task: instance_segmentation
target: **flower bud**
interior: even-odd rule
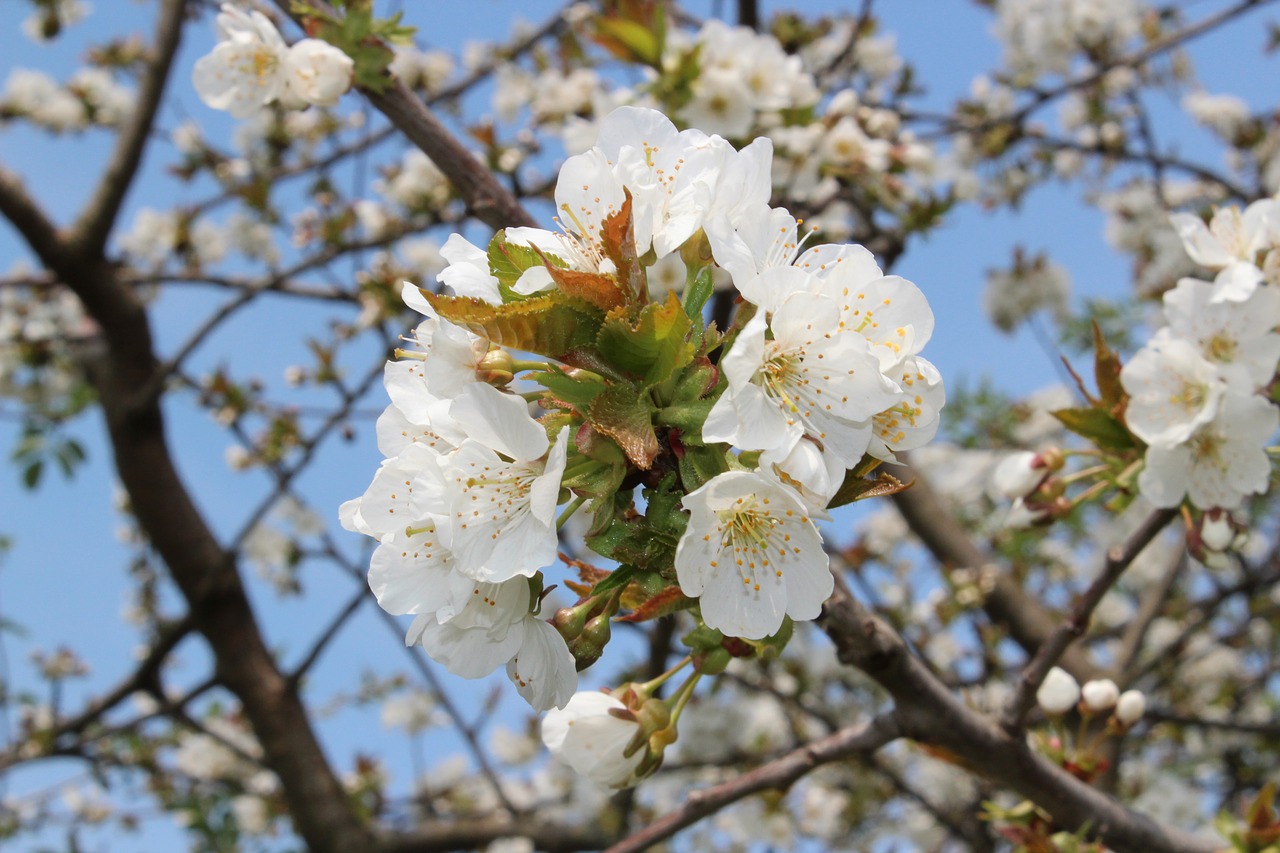
[[[1060,715],[1073,708],[1080,699],[1080,689],[1078,683],[1070,674],[1058,667],[1053,667],[1046,676],[1036,694],[1037,703],[1047,715]]]
[[[577,671],[582,671],[597,661],[601,656],[611,636],[610,615],[607,611],[587,621],[581,633],[567,644],[575,659]]]
[[[996,467],[992,475],[994,487],[1003,496],[1010,499],[1023,498],[1035,491],[1048,473],[1038,455],[1029,451],[1020,451],[1007,456]]]
[[[1211,551],[1218,552],[1224,552],[1230,549],[1236,537],[1236,531],[1229,514],[1220,510],[1212,510],[1204,514],[1200,531],[1201,539],[1205,547]]]
[[[1130,689],[1119,695],[1115,708],[1114,715],[1125,727],[1134,725],[1143,715],[1145,711],[1145,696],[1141,691]]]
[[[1116,684],[1109,679],[1087,681],[1080,691],[1086,708],[1092,712],[1099,713],[1111,710],[1116,704],[1119,694]]]

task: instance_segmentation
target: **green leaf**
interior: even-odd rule
[[[849,470],[840,487],[830,501],[827,508],[832,509],[865,499],[895,494],[910,487],[910,483],[903,483],[888,473],[881,473],[876,479],[868,479],[859,475],[856,470]]]
[[[527,269],[534,267],[541,267],[548,263],[563,265],[563,261],[553,255],[541,254],[531,247],[508,242],[504,230],[499,230],[491,239],[488,249],[488,260],[490,272],[498,281],[500,294],[504,303],[523,300],[530,297],[513,292],[512,288],[516,282]]]
[[[548,390],[556,400],[578,408],[586,408],[607,386],[600,378],[588,373],[580,373],[572,377],[557,366],[553,365],[551,370],[527,374],[527,378],[534,380]]]
[[[594,429],[614,440],[623,451],[631,463],[642,470],[648,470],[660,451],[652,420],[654,407],[647,394],[633,386],[620,384],[610,386],[592,402],[587,414],[589,421]]]
[[[598,18],[596,22],[597,32],[605,46],[610,48],[619,58],[633,60],[657,68],[661,66],[661,45],[657,33],[635,21],[616,18]]]
[[[679,469],[682,483],[687,491],[694,491],[719,474],[727,472],[730,468],[725,450],[714,446],[710,447],[699,445],[686,445],[679,461]]]
[[[636,573],[636,568],[631,565],[624,564],[595,585],[592,589],[591,595],[594,596],[620,589],[628,584]]]
[[[696,326],[702,326],[702,313],[705,306],[714,292],[714,279],[711,266],[700,268],[686,286],[683,300],[685,313]]]
[[[634,565],[641,573],[636,580],[644,577],[643,572],[653,572],[668,580],[674,579],[674,556],[676,546],[687,525],[688,515],[678,506],[683,493],[678,487],[674,472],[666,476],[656,488],[643,490],[646,501],[645,514],[639,514],[629,493],[616,493],[613,499],[599,502],[591,530],[587,534],[586,544],[598,554],[625,564]]]
[[[494,305],[472,297],[444,296],[423,291],[424,295],[440,316],[502,346],[563,360],[571,350],[584,347],[594,341],[602,319],[602,315],[588,304],[556,292],[530,297],[518,302]]]
[[[1136,445],[1134,439],[1127,429],[1113,416],[1099,408],[1069,408],[1051,412],[1067,429],[1097,444],[1100,448],[1121,451],[1135,449]]]
[[[1120,382],[1121,363],[1118,354],[1110,348],[1104,340],[1100,326],[1095,321],[1093,325],[1095,352],[1095,378],[1102,402],[1112,411],[1117,411],[1126,399],[1127,395]]]
[[[25,467],[22,474],[22,480],[25,487],[29,490],[33,489],[38,485],[43,473],[44,465],[44,461],[40,458],[36,458]]]
[[[645,305],[631,321],[620,312],[611,312],[604,321],[596,340],[597,349],[604,359],[619,370],[641,378],[643,387],[648,388],[667,379],[680,369],[691,363],[695,353],[695,346],[688,340],[692,324],[674,293],[669,293],[665,302]]]
[[[693,607],[697,600],[684,595],[678,586],[672,585],[667,587],[658,593],[641,602],[634,608],[632,613],[616,620],[622,622],[637,623],[654,619]]]

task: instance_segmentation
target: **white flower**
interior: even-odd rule
[[[1212,510],[1205,513],[1200,530],[1201,540],[1206,548],[1214,552],[1225,552],[1232,546],[1237,534],[1236,530],[1229,513],[1218,510]]]
[[[518,652],[507,664],[507,674],[521,696],[538,712],[554,708],[564,708],[576,691],[578,682],[575,659],[560,633],[549,623],[530,614],[525,618],[523,642]]]
[[[543,742],[555,757],[602,788],[619,789],[629,787],[637,782],[636,771],[647,753],[642,747],[629,756],[623,753],[641,731],[638,722],[613,715],[610,711],[626,711],[622,701],[601,692],[581,692],[574,695],[563,709],[550,711],[543,720],[541,731]]]
[[[1195,263],[1218,272],[1212,301],[1240,301],[1252,294],[1263,278],[1262,272],[1255,264],[1257,253],[1270,245],[1273,239],[1275,203],[1271,198],[1253,202],[1242,212],[1236,207],[1218,208],[1207,226],[1198,216],[1182,213],[1171,214],[1170,220],[1182,240],[1186,253]]]
[[[866,451],[876,458],[891,462],[896,461],[894,451],[917,449],[933,439],[940,425],[940,414],[945,402],[945,390],[941,374],[932,363],[920,356],[909,355],[890,374],[902,391],[902,397],[896,404],[873,417],[871,441]]]
[[[1186,495],[1200,509],[1220,508],[1231,509],[1240,505],[1246,495],[1266,492],[1272,467],[1265,446],[1280,426],[1280,410],[1261,396],[1233,394],[1225,396],[1216,418],[1198,429],[1182,443],[1171,447],[1152,445],[1147,450],[1144,469],[1138,477],[1139,491],[1157,507],[1176,507]]]
[[[341,95],[350,88],[354,64],[340,49],[318,39],[303,39],[289,48],[271,21],[257,10],[246,11],[224,2],[217,18],[217,26],[222,39],[211,52],[197,61],[193,71],[193,84],[199,96],[211,108],[229,111],[234,118],[250,118],[264,106],[276,101],[289,108],[308,105],[334,106]]]
[[[1053,715],[1062,714],[1074,707],[1080,698],[1080,688],[1075,679],[1067,672],[1055,666],[1047,674],[1036,694],[1037,703],[1046,714]]]
[[[1214,285],[1194,278],[1182,278],[1174,289],[1164,293],[1164,312],[1169,329],[1158,332],[1187,340],[1196,345],[1205,359],[1218,366],[1228,380],[1241,391],[1250,392],[1269,383],[1274,376],[1280,355],[1280,335],[1275,330],[1280,313],[1280,287],[1260,287],[1246,299],[1238,301],[1214,301]]]
[[[720,364],[729,385],[715,403],[702,430],[706,442],[727,442],[742,448],[788,453],[803,435],[821,441],[826,451],[850,465],[860,458],[870,442],[869,419],[896,403],[901,391],[880,372],[880,363],[860,331],[842,324],[836,301],[813,293],[796,293],[776,310],[769,326],[774,338],[766,341],[766,322],[761,313],[749,320]]]
[[[322,40],[307,38],[299,41],[290,47],[285,58],[283,72],[288,94],[283,97],[293,96],[308,104],[325,107],[335,106],[342,95],[350,89],[354,67],[354,61],[338,48]]]
[[[797,621],[814,619],[833,590],[833,580],[821,538],[800,498],[789,488],[754,472],[734,471],[720,474],[684,498],[684,507],[691,512],[688,526],[676,547],[675,566],[680,587],[688,596],[699,597],[704,623],[731,636],[758,639],[776,633],[786,615]]]
[[[465,387],[477,381],[476,373],[489,348],[488,341],[459,326],[441,318],[423,296],[417,286],[407,282],[402,282],[402,298],[406,305],[425,316],[414,332],[413,339],[422,352],[423,363],[417,369],[409,368],[410,375],[418,377],[429,396],[447,399],[456,398]]]
[[[441,462],[449,511],[445,542],[456,558],[455,570],[479,580],[497,582],[520,575],[529,576],[554,560],[558,545],[555,512],[559,497],[560,481],[566,461],[568,430],[562,430],[554,443],[549,441],[541,424],[529,416],[524,400],[481,383],[470,384],[450,408],[454,421],[465,424],[470,436]]]
[[[1190,342],[1177,338],[1156,336],[1124,366],[1120,376],[1122,386],[1131,397],[1124,417],[1131,431],[1150,446],[1171,447],[1187,440],[1195,430],[1213,419],[1226,389],[1226,381]]]
[[[1132,689],[1120,694],[1116,702],[1114,714],[1121,723],[1131,726],[1141,718],[1145,711],[1145,696],[1141,691]]]
[[[497,280],[490,272],[487,252],[473,245],[458,233],[452,233],[439,253],[449,264],[438,276],[439,281],[453,290],[456,295],[474,298],[493,304],[500,304],[502,300]]]
[[[1119,689],[1111,679],[1101,679],[1087,681],[1081,688],[1081,695],[1085,705],[1090,711],[1097,712],[1109,711],[1115,706],[1119,697]]]
[[[525,617],[529,614],[530,592],[528,580],[520,576],[499,584],[477,582],[455,575],[466,591],[456,612],[450,609],[417,615],[405,637],[406,645],[421,644],[430,657],[443,665],[454,675],[472,679],[487,676],[516,655],[525,640]]]
[[[223,5],[217,19],[217,26],[222,39],[211,52],[197,61],[193,71],[193,83],[198,95],[211,108],[228,111],[237,119],[248,118],[265,105],[279,98],[286,88],[286,78],[282,72],[288,49],[282,37],[270,20],[258,11],[245,11],[228,3]]]

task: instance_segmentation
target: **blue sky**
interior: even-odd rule
[[[0,471],[0,533],[14,537],[14,548],[0,564],[0,615],[25,625],[26,637],[0,636],[0,671],[18,686],[34,686],[27,653],[69,642],[94,669],[91,678],[71,685],[70,700],[103,689],[128,668],[138,638],[118,622],[128,584],[125,568],[129,553],[114,538],[118,519],[110,510],[114,482],[98,416],[91,411],[74,426],[91,458],[71,482],[49,475],[35,493],[21,490],[15,467]],[[978,306],[986,268],[1007,264],[1013,244],[1047,250],[1070,270],[1077,295],[1126,293],[1128,263],[1104,246],[1101,216],[1080,204],[1073,192],[1051,187],[1036,191],[1017,214],[961,210],[946,226],[910,247],[894,271],[916,282],[928,296],[938,318],[936,334],[925,351],[950,384],[987,375],[1017,394],[1054,382],[1056,369],[1027,333],[1004,337],[986,323]],[[936,108],[966,93],[972,74],[996,66],[998,47],[988,33],[988,17],[971,3],[902,0],[878,5],[904,56],[916,63]],[[169,406],[171,438],[183,475],[220,533],[230,536],[267,482],[260,474],[232,474],[223,461],[228,438],[221,428],[179,401]],[[56,141],[22,128],[0,128],[0,162],[25,174],[29,186],[60,222],[74,214],[107,149],[104,133]],[[197,362],[207,368],[219,363],[254,364],[277,388],[283,366],[304,360],[297,330],[316,327],[321,313],[280,301],[276,309],[249,317],[212,340]],[[428,47],[458,47],[471,38],[501,39],[516,12],[536,22],[560,3],[471,0],[467,3],[407,3]],[[280,603],[258,583],[253,590],[270,642],[297,654],[357,587],[327,567],[304,574],[308,596]],[[105,26],[149,30],[150,4],[98,0],[96,13],[52,47],[33,46],[13,26],[0,31],[0,78],[15,67],[38,67],[62,78],[70,71],[66,58]],[[379,460],[370,424],[324,466],[304,476],[299,489],[331,519],[339,502],[364,490]],[[316,697],[353,683],[354,674],[385,659],[390,635],[367,607],[322,662],[313,679]],[[1246,85],[1241,93],[1261,107],[1269,93],[1225,59],[1258,55],[1262,28],[1237,24],[1201,51],[1201,67],[1211,92]],[[322,723],[332,755],[344,770],[358,749],[392,755],[394,779],[402,791],[409,766],[393,740],[367,716],[344,714]],[[230,128],[230,120],[203,107],[189,87],[190,65],[213,44],[212,24],[189,27],[163,117],[168,128],[185,114],[212,128]],[[222,296],[193,290],[161,301],[154,314],[159,346],[168,352]],[[145,165],[150,176],[131,194],[123,221],[127,225],[139,207],[169,205],[172,184],[159,176],[171,149],[157,145]],[[8,794],[51,783],[63,771],[46,769],[30,774],[13,774]],[[187,642],[178,681],[203,673],[204,652],[199,643]],[[24,254],[5,225],[0,227],[0,272]],[[445,676],[450,687],[477,704],[488,688]],[[0,420],[0,449],[12,447],[13,425]],[[1189,130],[1183,144],[1191,154],[1203,147],[1204,138]],[[805,9],[850,8],[850,3],[801,3]],[[707,14],[713,3],[689,3],[694,14]],[[1218,4],[1195,3],[1192,14],[1200,15]],[[0,736],[17,723],[0,717]],[[446,743],[431,741],[429,749],[452,750]],[[763,3],[767,14],[788,5]],[[384,405],[377,392],[369,405]]]

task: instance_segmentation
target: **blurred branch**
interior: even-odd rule
[[[1069,616],[1040,647],[1032,660],[1023,670],[1019,678],[1017,689],[1002,711],[1000,725],[1011,737],[1020,734],[1026,714],[1035,703],[1035,694],[1049,671],[1063,655],[1073,641],[1084,635],[1093,612],[1106,594],[1141,552],[1178,514],[1177,508],[1155,510],[1134,532],[1123,545],[1108,551],[1103,569],[1098,576],[1075,602]]]
[[[910,488],[893,495],[892,500],[914,534],[919,537],[938,562],[948,568],[978,568],[993,564],[992,560],[974,544],[969,534],[955,519],[941,497],[916,469],[907,469],[896,474],[903,482],[915,481]],[[993,588],[983,601],[983,607],[992,620],[1006,627],[1013,639],[1029,654],[1034,654],[1051,636],[1057,619],[1045,606],[1022,590],[1018,582],[1004,571],[997,570]],[[1069,648],[1061,656],[1062,665],[1080,681],[1102,676],[1102,670],[1090,661],[1082,650]],[[910,464],[904,453],[899,456]]]
[[[784,791],[797,780],[822,765],[873,752],[898,738],[902,734],[893,715],[881,713],[868,722],[842,729],[742,775],[709,788],[690,793],[681,807],[607,849],[606,853],[638,853],[670,837],[680,830],[749,795],[768,790]]]
[[[394,80],[383,92],[361,90],[371,103],[445,174],[466,203],[470,213],[494,229],[515,226],[537,226],[536,222],[521,205],[518,199],[441,124],[426,104],[399,80]],[[322,0],[307,0],[308,5],[336,18],[336,11]],[[296,21],[300,17],[294,13],[292,0],[275,0],[278,7]]]
[[[179,43],[186,10],[186,0],[164,0],[161,7],[152,57],[145,72],[135,106],[116,142],[115,148],[91,198],[73,227],[71,241],[85,254],[97,254],[102,252],[125,197],[139,168]]]
[[[1083,831],[1121,853],[1213,853],[1218,846],[1161,825],[1131,810],[1074,777],[1031,750],[1023,736],[1012,737],[961,702],[913,655],[893,629],[857,602],[839,582],[835,592],[825,606],[818,622],[836,644],[839,661],[862,670],[888,691],[896,701],[893,717],[900,726],[901,735],[936,748],[969,772],[1020,793],[1052,815],[1057,824],[1070,831]]]

